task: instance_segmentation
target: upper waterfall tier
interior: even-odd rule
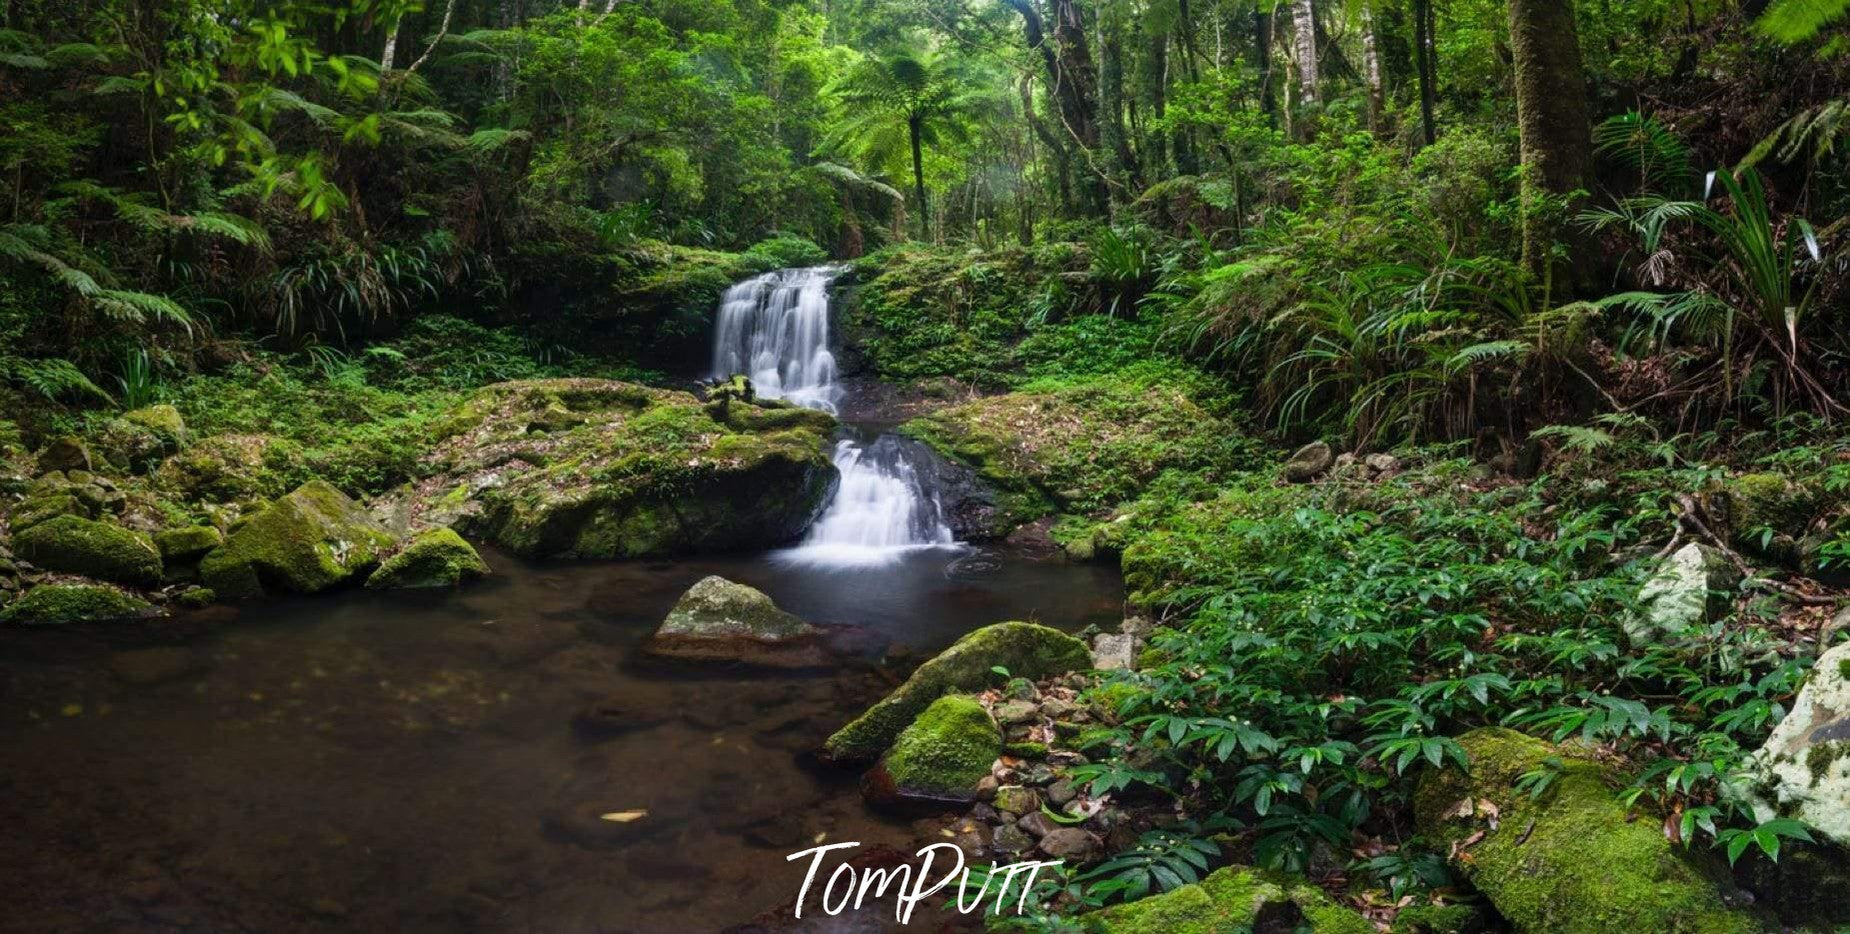
[[[717,324],[711,377],[720,380],[741,373],[749,377],[759,394],[834,413],[839,400],[835,359],[829,348],[830,329],[828,287],[836,271],[829,267],[778,270],[735,284],[724,295]]]

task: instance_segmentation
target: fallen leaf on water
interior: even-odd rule
[[[819,832],[812,838],[812,842],[816,844],[821,844],[828,836],[827,832]]]
[[[629,823],[640,819],[646,816],[648,811],[641,809],[605,813],[600,815],[601,820],[619,823]]]
[[[61,710],[62,715],[66,717],[74,717],[82,715],[84,707],[80,704],[67,704]]]

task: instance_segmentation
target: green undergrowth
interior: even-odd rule
[[[398,338],[350,350],[316,346],[294,354],[252,350],[221,370],[160,384],[157,391],[180,410],[193,439],[229,434],[273,436],[277,443],[264,455],[258,487],[277,493],[318,477],[354,493],[377,493],[420,474],[420,464],[466,390],[501,381],[576,375],[647,381],[659,380],[661,375],[618,362],[580,356],[509,329],[488,328],[453,316],[430,316],[414,320]],[[101,411],[66,418],[92,434],[101,432],[109,416]]]
[[[1113,304],[1090,274],[1086,244],[1056,242],[984,252],[906,244],[873,254],[855,265],[852,285],[843,291],[846,335],[881,376],[897,381],[951,377],[989,389],[1012,389],[1045,377],[1078,378],[1113,373],[1152,359],[1172,360],[1159,351],[1162,328],[1157,321],[1139,319],[1131,303]]]
[[[1184,471],[1209,479],[1258,463],[1261,446],[1241,429],[1241,419],[1214,403],[1217,396],[1208,380],[1177,365],[1154,360],[1110,375],[1046,378],[1029,381],[1012,393],[980,398],[934,412],[907,423],[905,430],[947,455],[976,468],[1005,498],[1013,519],[1020,522],[1051,513],[1094,514],[1134,497],[1165,471]]]
[[[1320,851],[1348,852],[1357,837],[1405,841],[1398,851],[1351,866],[1357,876],[1400,891],[1447,885],[1443,843],[1417,840],[1410,811],[1415,778],[1426,768],[1464,764],[1468,757],[1453,737],[1477,726],[1504,725],[1545,739],[1586,743],[1612,764],[1623,808],[1644,815],[1678,814],[1677,839],[1705,850],[1756,824],[1726,793],[1803,680],[1811,660],[1777,632],[1779,608],[1767,599],[1741,601],[1727,617],[1644,647],[1629,644],[1621,628],[1648,570],[1652,544],[1667,538],[1673,495],[1713,479],[1714,468],[1603,464],[1606,480],[1594,487],[1585,462],[1529,483],[1494,478],[1469,461],[1431,450],[1402,453],[1411,469],[1383,481],[1352,473],[1308,485],[1282,485],[1272,469],[1212,478],[1172,470],[1104,524],[1117,539],[1131,603],[1172,624],[1156,631],[1139,670],[1110,673],[1093,698],[1118,713],[1118,724],[1083,738],[1095,762],[1076,771],[1094,792],[1154,792],[1173,799],[1195,820],[1234,826],[1260,866],[1303,871]],[[1546,785],[1551,776],[1537,773],[1525,787]]]

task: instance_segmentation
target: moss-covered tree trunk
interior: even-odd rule
[[[1569,267],[1549,259],[1562,231],[1564,214],[1542,202],[1583,188],[1591,162],[1590,120],[1572,0],[1509,0],[1510,25],[1524,182],[1523,264],[1539,278],[1552,275],[1556,282]]]

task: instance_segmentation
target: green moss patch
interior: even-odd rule
[[[1334,902],[1325,892],[1299,877],[1233,865],[1216,871],[1200,882],[1082,917],[1083,929],[1100,934],[1228,934],[1251,930],[1263,919],[1274,922],[1279,930],[1309,931],[1313,934],[1373,934],[1375,926],[1358,913]]]
[[[58,625],[85,622],[104,622],[144,617],[155,612],[151,604],[126,592],[108,586],[77,584],[44,584],[30,590],[21,598],[0,611],[0,623],[27,625]]]
[[[918,668],[909,679],[862,715],[828,738],[824,751],[836,761],[871,761],[879,756],[918,715],[946,692],[978,691],[995,679],[994,666],[1005,667],[1011,675],[1035,679],[1090,667],[1090,652],[1082,641],[1048,627],[1024,622],[1003,622],[976,630]]]
[[[1146,382],[1117,377],[1033,385],[1021,391],[953,406],[907,423],[903,429],[947,456],[970,466],[1004,495],[1003,512],[1015,523],[1058,512],[1095,513],[1134,497],[1165,470],[1186,470],[1213,476],[1255,459],[1256,449],[1231,423],[1198,405],[1183,386],[1160,380]]]
[[[151,586],[160,582],[162,571],[161,555],[152,542],[140,534],[115,525],[70,515],[61,515],[33,525],[16,535],[13,546],[18,555],[46,569],[76,574],[119,583]]]
[[[420,534],[396,554],[387,559],[366,580],[365,586],[370,589],[389,589],[451,587],[486,576],[490,569],[471,545],[452,529],[438,528]]]
[[[1596,762],[1563,757],[1559,776],[1539,800],[1513,787],[1520,775],[1542,768],[1544,759],[1565,754],[1540,741],[1506,729],[1484,728],[1458,738],[1470,758],[1469,774],[1454,769],[1431,773],[1421,781],[1415,802],[1420,832],[1445,843],[1470,840],[1459,863],[1465,874],[1517,929],[1570,932],[1633,931],[1742,932],[1766,930],[1761,918],[1725,903],[1718,877],[1692,852],[1667,841],[1656,819],[1635,819],[1615,797]],[[1490,801],[1500,810],[1494,829],[1478,818],[1477,800]]]
[[[444,441],[427,461],[433,475],[391,497],[404,510],[430,524],[450,524],[471,535],[529,557],[632,557],[771,546],[796,537],[820,511],[836,478],[826,451],[835,421],[823,413],[730,401],[708,407],[690,395],[608,380],[564,379],[504,383],[484,388],[463,405],[470,426]]]
[[[897,738],[879,767],[901,797],[946,800],[974,800],[977,782],[988,775],[1003,742],[1000,732],[989,712],[975,699],[965,695],[948,695],[935,700]]]
[[[232,530],[225,543],[201,559],[200,572],[203,583],[225,599],[246,599],[272,592],[317,593],[337,586],[377,566],[380,554],[392,544],[392,538],[356,503],[326,482],[312,480]]]

